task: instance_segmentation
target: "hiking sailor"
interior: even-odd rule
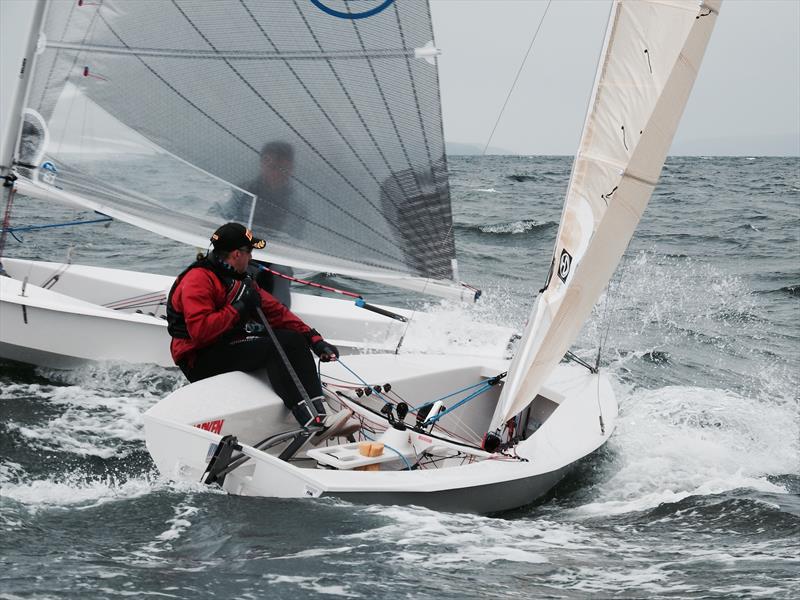
[[[168,329],[172,337],[171,352],[173,359],[191,382],[234,370],[249,371],[265,367],[274,390],[303,427],[323,427],[325,414],[321,386],[309,348],[324,362],[338,359],[338,350],[268,293],[261,289],[246,273],[253,249],[263,249],[265,241],[257,238],[243,225],[231,222],[221,226],[211,237],[213,250],[192,264],[178,276],[169,293],[167,305]],[[264,316],[300,381],[295,382],[266,328],[260,316]],[[304,387],[313,407],[307,406],[298,384]]]

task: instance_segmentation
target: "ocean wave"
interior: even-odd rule
[[[654,350],[649,351],[645,352],[641,355],[642,359],[648,362],[659,365],[665,365],[669,363],[670,356],[668,352],[664,351]]]
[[[495,234],[509,234],[513,235],[533,231],[538,231],[547,229],[557,227],[557,223],[553,222],[539,222],[535,220],[519,220],[511,222],[483,225],[470,228],[484,233]]]
[[[648,510],[664,503],[677,503],[691,496],[705,496],[743,488],[769,493],[787,494],[791,492],[770,479],[771,475],[793,473],[798,469],[796,457],[800,451],[800,423],[796,411],[796,402],[789,397],[765,401],[723,390],[684,386],[668,386],[653,390],[636,390],[622,397],[616,431],[607,446],[613,457],[610,476],[596,487],[590,501],[574,509],[576,514],[586,516],[611,515]]]
[[[786,491],[778,486],[779,491],[755,490],[748,488],[740,488],[722,493],[688,497],[675,503],[664,503],[637,518],[638,522],[655,522],[668,518],[671,526],[676,529],[706,530],[721,529],[735,530],[756,536],[774,528],[779,531],[790,531],[796,527],[800,502],[792,497],[787,497]]]
[[[452,568],[462,565],[483,565],[505,562],[543,564],[550,562],[545,551],[549,548],[557,547],[566,551],[575,551],[589,547],[592,543],[590,534],[579,525],[557,523],[544,519],[522,523],[472,515],[443,513],[419,507],[387,507],[367,506],[362,510],[368,514],[379,515],[388,520],[386,524],[352,534],[341,536],[339,540],[369,542],[378,541],[404,550],[398,561],[411,565],[422,558],[433,567]],[[413,538],[409,538],[409,531],[415,531]]]
[[[364,596],[351,590],[351,585],[346,583],[332,583],[326,582],[327,576],[272,575],[274,574],[265,575],[265,579],[269,582],[270,588],[277,591],[286,585],[289,589],[296,588],[302,592],[303,597],[307,592],[324,596],[341,597],[347,598],[351,597],[358,598]],[[297,597],[301,595],[294,591],[291,595]]]
[[[740,225],[739,225],[732,228],[728,231],[736,231],[743,230],[748,231],[761,232],[761,229],[759,229],[750,223],[745,223]]]
[[[173,493],[181,496],[190,493],[226,494],[217,487],[205,485],[199,482],[174,481],[160,475],[154,470],[137,476],[113,475],[98,476],[77,470],[63,475],[50,474],[39,479],[18,470],[12,474],[0,477],[0,499],[14,501],[18,507],[34,513],[40,510],[58,508],[75,508],[82,509],[94,507],[111,502],[128,500],[159,492]]]
[[[14,438],[15,443],[30,449],[61,454],[61,458],[75,457],[119,460],[137,452],[140,444],[144,440],[142,414],[163,396],[185,383],[181,372],[152,365],[137,365],[106,363],[93,363],[70,371],[37,369],[38,380],[30,383],[10,383],[1,387],[0,400],[8,403],[7,417],[0,426],[4,433]],[[44,404],[34,419],[24,403],[35,397]],[[45,378],[50,383],[40,383],[41,378]]]
[[[46,508],[80,506],[84,507],[95,506],[109,501],[134,498],[151,493],[155,487],[155,477],[134,478],[122,480],[112,476],[102,477],[87,476],[81,473],[72,473],[56,480],[50,478],[35,480],[26,479],[3,481],[0,491],[0,498],[13,500],[30,510],[35,511]]]
[[[10,419],[3,424],[6,434],[15,436],[23,444],[33,449],[51,452],[63,452],[84,457],[113,458],[135,450],[135,443],[144,441],[142,413],[156,401],[157,397],[147,395],[143,397],[115,395],[78,386],[41,386],[37,384],[19,384],[3,392],[4,399],[15,396],[31,397],[35,395],[47,403],[50,418],[29,422],[20,418]]]
[[[671,527],[670,517],[655,514],[647,523],[631,522],[604,514],[602,519],[580,515],[578,521],[565,520],[577,515],[572,511],[560,509],[509,519],[442,513],[416,507],[370,507],[357,509],[363,515],[380,518],[383,523],[357,532],[332,537],[326,541],[334,548],[349,547],[347,561],[369,561],[370,557],[387,555],[406,573],[422,568],[437,571],[445,570],[450,574],[449,589],[463,595],[482,595],[504,582],[509,568],[529,584],[520,589],[502,589],[505,598],[528,598],[534,595],[551,595],[555,586],[578,597],[593,595],[604,596],[634,591],[635,597],[677,593],[684,594],[700,591],[697,581],[688,576],[691,570],[680,565],[703,560],[720,560],[723,555],[768,560],[780,554],[765,545],[771,542],[746,536],[729,540],[722,551],[708,540],[720,531],[716,530],[699,539],[691,535],[653,539],[648,527],[664,520],[666,527]],[[769,576],[755,580],[749,575],[745,578],[730,578],[719,588],[732,589],[746,582],[748,586],[781,589]],[[376,575],[367,565],[364,576]],[[470,576],[481,569],[480,581]],[[343,560],[333,559],[344,566]]]
[[[710,357],[703,348],[714,347],[727,356],[733,355],[738,359],[745,355],[754,361],[768,360],[769,345],[761,344],[753,348],[754,341],[762,338],[766,320],[762,302],[743,278],[731,275],[708,263],[691,258],[677,258],[643,252],[631,257],[625,257],[607,292],[599,300],[585,329],[584,339],[596,346],[597,340],[610,329],[609,343],[618,352],[627,356],[634,349],[668,350],[672,356],[679,349],[684,356],[689,350],[700,350],[693,356]],[[710,374],[719,373],[718,365],[708,365]]]
[[[790,297],[800,297],[800,284],[790,285],[781,287],[776,289],[759,291],[757,294],[767,295],[772,295],[779,294],[786,295]]]
[[[178,368],[166,368],[151,364],[135,364],[109,361],[105,362],[91,362],[71,370],[51,369],[40,367],[36,369],[37,374],[51,382],[64,385],[85,387],[98,391],[108,391],[116,394],[125,393],[136,394],[140,396],[159,397],[167,394],[186,384],[186,380]]]

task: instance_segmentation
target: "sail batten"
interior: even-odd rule
[[[45,43],[47,48],[78,51],[88,54],[133,55],[149,57],[157,57],[195,59],[230,60],[315,60],[323,59],[340,60],[372,58],[394,58],[404,57],[416,58],[419,49],[394,48],[346,51],[259,51],[231,50],[227,51],[203,50],[189,50],[174,48],[123,47],[107,45],[95,45],[53,41]]]
[[[553,264],[544,290],[537,298],[492,421],[492,428],[498,428],[532,401],[575,340],[617,266],[657,182],[718,13],[720,2],[616,0],[613,6],[603,52],[579,148],[573,168],[553,256]]]

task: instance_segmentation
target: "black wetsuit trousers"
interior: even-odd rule
[[[278,352],[269,336],[252,336],[230,342],[219,342],[198,351],[194,367],[180,366],[189,381],[193,382],[219,374],[238,370],[247,372],[265,367],[274,390],[288,408],[301,420],[302,414],[295,409],[302,397]],[[273,332],[283,348],[299,379],[311,399],[323,395],[314,360],[305,337],[298,333],[288,330],[277,329]]]

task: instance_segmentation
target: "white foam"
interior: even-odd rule
[[[51,405],[65,407],[61,415],[35,425],[24,425],[11,421],[7,423],[7,430],[17,432],[30,443],[33,448],[49,451],[67,451],[83,456],[96,456],[107,458],[120,455],[120,441],[143,441],[142,414],[156,399],[116,396],[101,396],[76,386],[53,389],[50,394],[42,394],[43,399]]]
[[[84,508],[96,506],[111,501],[139,497],[150,493],[153,489],[153,482],[150,478],[130,479],[124,482],[118,482],[114,477],[98,478],[88,478],[73,474],[58,482],[50,480],[37,480],[17,483],[4,481],[0,489],[0,497],[9,498],[23,504],[33,512],[45,508],[78,506]]]
[[[336,554],[345,554],[351,552],[354,548],[351,546],[343,546],[345,547],[331,548],[316,548],[305,550],[292,554],[290,554],[273,557],[273,560],[282,560],[300,558],[309,558],[335,555]]]
[[[24,470],[21,464],[8,460],[0,464],[0,483],[19,477],[24,471]]]
[[[195,482],[170,481],[153,473],[121,481],[112,476],[98,477],[75,472],[59,477],[57,481],[49,479],[30,480],[17,471],[9,476],[0,478],[0,497],[8,498],[22,504],[30,512],[48,509],[73,508],[78,510],[95,507],[106,503],[127,500],[166,490],[181,495],[189,493],[213,493],[224,494],[224,491]]]
[[[156,537],[161,541],[171,541],[179,539],[181,536],[192,524],[188,517],[196,515],[199,509],[192,506],[179,505],[175,507],[175,516],[167,522],[171,527]]]
[[[350,591],[346,585],[325,584],[321,583],[324,577],[288,576],[290,575],[271,575],[265,575],[272,585],[279,584],[287,584],[294,585],[306,591],[314,592],[318,594],[346,597],[358,597],[361,595]]]
[[[498,320],[502,312],[495,297],[491,307],[488,303],[464,304],[445,301],[427,306],[413,314],[408,326],[400,352],[407,353],[445,354],[457,351],[471,355],[504,358],[508,352],[508,343],[513,331],[508,325],[509,321],[503,322]]]
[[[192,525],[192,518],[200,514],[200,509],[192,505],[193,496],[191,493],[186,500],[173,506],[173,517],[166,521],[168,528],[151,541],[127,555],[115,557],[118,561],[128,564],[135,564],[148,567],[170,563],[170,559],[163,554],[173,549],[173,542],[180,539]],[[172,566],[172,569],[189,572],[199,572],[215,565],[218,561],[201,561],[201,563],[191,567],[182,567]]]
[[[155,365],[109,362],[90,362],[75,369],[65,370],[38,368],[36,372],[50,380],[64,384],[117,394],[127,393],[145,397],[160,397],[186,384],[185,378],[177,368],[166,368]]]
[[[482,565],[503,561],[536,564],[548,563],[547,553],[555,548],[561,551],[580,551],[593,546],[592,535],[579,525],[553,522],[545,519],[514,521],[498,520],[474,515],[442,513],[418,507],[365,507],[365,511],[390,519],[389,524],[341,537],[345,540],[363,540],[368,543],[390,544],[394,546],[393,554],[399,563],[417,564],[422,556],[431,566]]]
[[[530,230],[539,225],[539,222],[532,220],[519,220],[514,222],[489,225],[479,227],[480,231],[485,233],[506,234],[519,234]]]
[[[574,510],[581,515],[614,514],[645,510],[663,503],[673,503],[694,495],[712,495],[739,488],[748,488],[769,493],[787,493],[784,488],[767,480],[767,475],[797,473],[800,432],[795,403],[776,399],[771,402],[744,397],[728,391],[685,386],[670,386],[655,390],[636,390],[622,402],[616,431],[609,442],[608,450],[614,454],[614,474],[597,489],[594,501]]]

